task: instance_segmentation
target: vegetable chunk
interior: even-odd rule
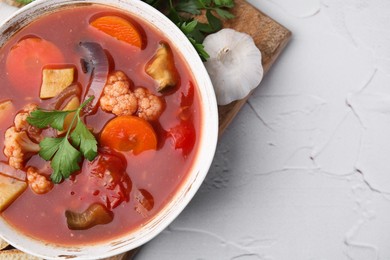
[[[130,90],[130,86],[132,86],[132,82],[128,78],[122,71],[116,71],[109,76],[107,83],[104,88],[103,95],[100,100],[100,105],[101,109],[107,112],[111,112],[117,116],[132,115],[136,115],[148,121],[153,121],[158,119],[162,113],[165,107],[165,104],[163,99],[151,93],[146,89],[142,87],[137,88],[134,92]]]
[[[179,80],[179,76],[176,68],[174,62],[173,54],[168,44],[164,43],[160,43],[160,45],[154,57],[150,60],[146,66],[146,73],[150,76],[156,81],[158,85],[157,90],[158,92],[162,92],[176,86]]]
[[[6,64],[6,68],[8,77],[16,89],[28,96],[29,95],[35,96],[39,92],[39,88],[41,84],[42,76],[42,70],[45,66],[63,64],[64,58],[62,53],[57,46],[46,40],[32,37],[30,38],[26,38],[20,41],[12,47],[7,57]]]
[[[143,44],[142,36],[138,30],[135,25],[134,25],[129,21],[123,18],[116,16],[104,16],[94,20],[90,23],[93,27],[121,41],[125,42],[138,48],[142,48]]]
[[[40,98],[43,99],[52,98],[56,96],[62,92],[66,88],[72,84],[74,80],[74,68],[67,68],[63,69],[44,69],[42,74],[43,78],[40,93]]]
[[[101,134],[101,138],[100,139],[101,145],[109,147],[118,151],[132,151],[135,155],[139,154],[144,151],[149,150],[157,150],[157,137],[155,132],[152,126],[145,120],[141,118],[134,116],[118,116],[110,121],[104,128]]]
[[[35,154],[39,152],[40,148],[39,144],[36,143],[31,140],[26,131],[17,131],[14,126],[6,130],[5,134],[4,143],[4,153],[9,160],[9,165],[16,169],[23,169],[25,161]]]
[[[10,177],[0,174],[0,212],[4,211],[5,209],[21,195],[27,187],[27,183]]]
[[[70,112],[65,118],[62,131],[58,131],[58,134],[62,134],[67,132],[72,123],[72,121],[75,115],[75,112]],[[62,110],[65,111],[76,110],[80,105],[80,99],[77,97],[73,97]],[[75,127],[74,125],[73,127]]]
[[[13,101],[8,100],[7,101],[1,102],[0,105],[0,122],[2,122],[11,114],[15,111],[15,108],[12,102]]]
[[[83,230],[88,229],[96,225],[106,224],[110,223],[113,219],[113,213],[106,208],[102,205],[97,203],[91,205],[87,210],[81,213],[74,212],[69,210],[66,211],[65,214],[67,220],[68,228],[72,230]]]

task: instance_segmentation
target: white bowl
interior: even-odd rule
[[[156,217],[146,224],[143,228],[116,239],[93,245],[81,246],[58,246],[30,238],[17,231],[9,225],[0,216],[0,236],[18,249],[30,254],[47,259],[67,259],[71,258],[84,259],[98,259],[113,256],[137,248],[150,240],[162,231],[174,220],[190,201],[202,183],[210,167],[215,152],[218,135],[218,114],[215,96],[212,85],[206,70],[201,60],[191,44],[176,26],[162,14],[150,6],[138,0],[52,0],[37,0],[15,13],[11,18],[0,25],[0,47],[4,44],[9,38],[21,28],[42,15],[64,6],[84,3],[91,3],[102,4],[121,9],[139,17],[164,33],[187,63],[188,67],[192,72],[199,90],[202,109],[202,125],[199,149],[189,176],[180,188],[174,197]]]

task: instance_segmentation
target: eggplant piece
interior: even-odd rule
[[[113,212],[109,211],[106,207],[98,203],[94,203],[85,211],[81,213],[74,212],[69,210],[66,211],[65,214],[67,221],[68,228],[72,230],[85,230],[93,227],[97,225],[108,224],[113,220]]]
[[[156,81],[157,85],[157,92],[163,92],[172,88],[176,86],[179,81],[179,76],[176,68],[174,64],[174,59],[172,51],[167,43],[162,42],[157,50],[157,51],[153,58],[147,63],[145,71],[151,77]]]
[[[97,109],[99,102],[101,96],[104,88],[107,81],[109,70],[109,61],[107,56],[104,50],[100,44],[93,42],[81,42],[80,46],[83,52],[83,58],[81,59],[81,63],[86,72],[91,74],[90,80],[89,84],[88,89],[83,99],[86,100],[92,96],[95,98],[84,108],[84,114],[89,114],[93,113]]]

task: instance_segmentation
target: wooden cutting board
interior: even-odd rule
[[[235,0],[235,6],[232,12],[235,16],[234,19],[225,21],[223,25],[226,28],[230,28],[249,34],[253,38],[256,45],[260,50],[262,54],[262,62],[264,69],[264,74],[266,74],[277,59],[289,41],[292,35],[290,31],[248,3],[244,0]],[[228,105],[218,107],[219,113],[219,134],[221,135],[226,129],[236,116],[242,107],[250,96],[250,93],[247,97],[241,100],[233,102]],[[133,259],[138,249],[129,252],[109,259],[111,260]],[[200,16],[196,18],[201,21],[205,21],[205,16]],[[18,259],[28,259],[28,256],[22,257]],[[0,260],[8,258],[2,258],[2,255],[0,251]]]
[[[233,10],[235,17],[234,19],[225,21],[223,26],[226,28],[230,28],[249,34],[253,38],[256,45],[260,50],[262,54],[262,62],[264,69],[264,75],[266,74],[277,59],[289,41],[292,35],[290,31],[248,3],[244,0],[235,0],[235,6]],[[232,121],[250,96],[250,95],[243,99],[224,106],[219,106],[219,131],[221,135]]]

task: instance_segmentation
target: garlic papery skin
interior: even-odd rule
[[[207,36],[203,43],[205,50],[211,57],[204,63],[213,84],[217,100],[218,105],[226,105],[236,100],[240,100],[246,97],[254,89],[260,84],[264,73],[262,63],[262,56],[260,51],[255,44],[252,37],[247,34],[236,31],[232,29],[223,29],[218,32]]]

